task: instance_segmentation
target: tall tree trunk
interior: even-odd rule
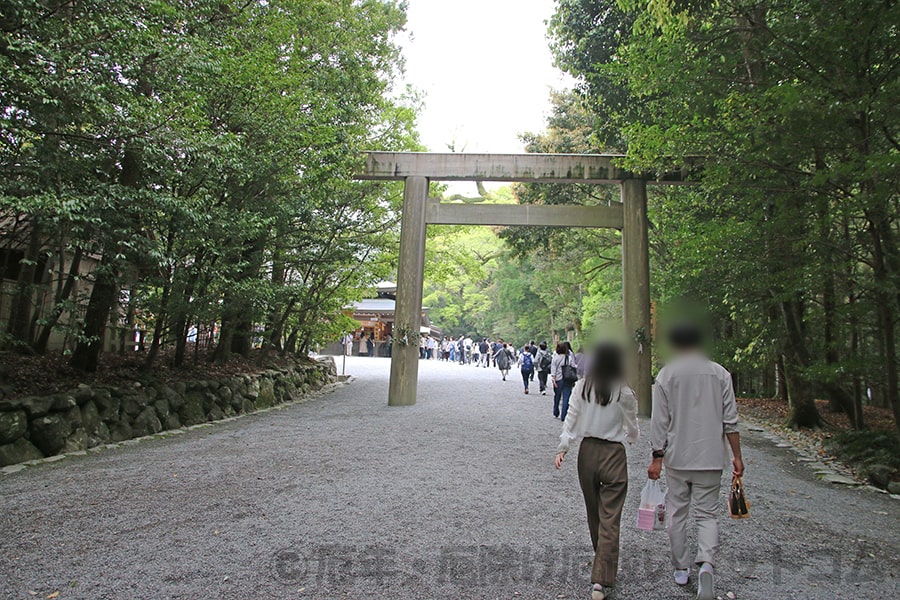
[[[799,298],[781,302],[782,315],[787,335],[785,359],[785,372],[790,412],[787,422],[788,427],[799,428],[805,427],[815,429],[821,428],[825,424],[818,411],[812,391],[813,387],[802,374],[802,370],[808,367],[810,363],[803,327],[803,302]]]
[[[56,326],[64,311],[65,302],[70,298],[80,271],[83,254],[83,249],[77,246],[72,256],[65,282],[61,289],[59,290],[55,299],[53,308],[47,318],[33,346],[35,352],[42,354],[46,353],[51,335],[53,330]]]
[[[113,272],[101,262],[96,271],[96,277],[86,312],[84,326],[82,332],[82,337],[78,342],[70,360],[70,366],[75,369],[86,372],[94,372],[98,369],[99,357],[104,344],[107,325],[109,320],[110,314],[117,301],[117,278]]]
[[[782,353],[779,353],[775,362],[775,398],[786,402],[788,398],[787,384],[785,370],[784,357]]]
[[[167,313],[162,309],[156,319],[154,325],[153,337],[144,364],[144,368],[148,368],[152,366],[158,356],[162,344],[162,340],[167,322]],[[163,289],[160,306],[164,307],[168,305],[171,288],[168,280]]]
[[[818,430],[824,424],[815,404],[815,399],[808,383],[799,373],[800,367],[785,359],[785,381],[790,413],[786,425],[795,429],[805,427]]]
[[[222,334],[212,359],[222,362],[227,360],[230,354],[238,354],[247,358],[251,349],[254,320],[254,311],[252,306],[247,303],[245,299],[234,295],[226,293],[223,304]],[[240,281],[257,278],[263,263],[263,253],[266,241],[266,234],[260,234],[256,239],[247,241],[241,255],[242,260],[245,266],[239,276]]]
[[[85,321],[82,333],[69,363],[73,368],[92,373],[97,370],[100,354],[104,345],[107,326],[111,311],[117,302],[119,274],[115,264],[118,260],[118,241],[109,240],[103,250],[101,261],[95,270],[95,281],[86,311]],[[127,147],[123,153],[121,171],[119,175],[119,184],[128,187],[137,187],[140,176],[140,153],[137,148]]]
[[[891,222],[884,198],[873,198],[874,184],[870,184],[868,194],[873,205],[868,212],[869,230],[872,240],[872,263],[875,286],[876,312],[882,356],[882,366],[884,374],[884,393],[886,404],[892,408],[898,437],[900,437],[900,380],[899,382],[896,331],[896,315],[897,289],[896,282],[897,274],[893,269],[893,256],[896,252]]]
[[[34,306],[34,284],[36,279],[41,250],[41,226],[38,217],[33,217],[29,233],[29,241],[24,254],[24,258],[21,262],[9,318],[8,332],[13,341],[13,347],[20,351],[31,351],[31,340],[29,334],[31,326],[32,311],[37,310]]]
[[[853,399],[852,405],[854,414],[853,421],[858,429],[864,429],[866,426],[863,408],[863,392],[861,378],[859,372],[853,372],[853,378],[852,391]],[[850,348],[851,356],[857,357],[859,350],[859,335],[858,324],[855,317],[851,321],[851,333]],[[849,298],[851,306],[854,301],[852,293]]]

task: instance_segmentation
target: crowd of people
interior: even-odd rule
[[[486,368],[497,368],[505,382],[514,368],[521,374],[524,394],[529,394],[536,377],[538,393],[542,395],[554,394],[553,415],[564,421],[568,412],[569,402],[574,385],[584,376],[586,361],[583,349],[579,347],[576,353],[569,341],[560,341],[552,349],[546,341],[537,343],[533,340],[519,347],[502,339],[493,340],[486,338],[474,339],[470,336],[448,337],[440,339],[424,335],[420,347],[420,358],[424,360],[438,360]]]

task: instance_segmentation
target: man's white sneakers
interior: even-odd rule
[[[689,579],[689,569],[676,569],[674,572],[674,579],[676,584],[680,586],[687,586]]]
[[[698,582],[698,589],[697,600],[714,600],[714,573],[713,566],[708,563],[703,563],[699,571]]]

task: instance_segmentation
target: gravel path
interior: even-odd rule
[[[387,408],[387,360],[353,358],[347,367],[358,379],[308,403],[155,440],[32,468],[0,478],[0,598],[92,599],[211,598],[231,599],[308,598],[587,598],[589,540],[572,455],[560,472],[551,463],[560,426],[550,415],[550,397],[524,396],[517,381],[501,382],[496,371],[431,362],[422,365],[419,404],[410,408]],[[900,502],[880,493],[822,483],[792,454],[758,433],[745,433],[748,494],[753,504],[751,521],[733,522],[723,514],[718,591],[742,598],[888,598],[897,592],[900,573]],[[618,599],[689,599],[694,595],[671,584],[665,533],[641,533],[633,527],[647,452],[643,441],[630,450],[632,484],[624,522]]]

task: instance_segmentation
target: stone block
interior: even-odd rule
[[[182,426],[177,413],[170,413],[165,420],[163,424],[165,430],[171,430],[178,429]]]
[[[867,467],[868,478],[872,485],[881,489],[886,489],[888,485],[893,477],[895,470],[889,466],[878,464]]]
[[[19,410],[12,412],[0,412],[0,445],[12,443],[23,436],[27,430],[28,426],[27,416],[24,410]]]
[[[165,422],[171,411],[169,403],[165,398],[159,397],[153,404],[153,408],[155,409],[157,416],[161,422]]]
[[[20,438],[9,444],[0,445],[0,466],[5,466],[44,458],[44,456],[38,448],[25,438]]]
[[[179,412],[180,421],[183,425],[190,426],[199,424],[206,421],[205,412],[203,406],[204,398],[202,392],[194,390],[184,393],[184,403]]]
[[[223,410],[218,406],[213,406],[208,413],[207,418],[210,421],[217,421],[225,418],[225,414]]]
[[[219,405],[223,407],[227,405],[231,404],[234,396],[232,389],[227,385],[223,385],[218,388],[217,393],[216,391],[219,401]]]
[[[96,406],[100,416],[103,421],[110,422],[118,421],[121,407],[121,399],[118,397],[113,397],[111,393],[108,389],[95,389],[94,403]]]
[[[162,425],[158,417],[155,409],[151,406],[147,406],[142,411],[135,419],[132,425],[132,432],[134,437],[140,437],[157,433],[162,430]]]
[[[72,431],[72,426],[65,413],[55,413],[32,420],[30,426],[30,439],[45,456],[49,456],[59,453],[65,445],[66,440]]]
[[[55,399],[53,396],[44,396],[42,397],[26,397],[21,400],[21,406],[26,412],[31,420],[32,419],[44,416],[50,413]]]
[[[110,427],[110,440],[114,442],[121,442],[130,439],[134,437],[132,428],[129,423],[122,421],[114,424]]]
[[[275,405],[276,401],[273,382],[269,379],[263,379],[258,382],[259,393],[255,400],[255,403],[258,409],[263,408],[267,408]]]
[[[121,412],[129,417],[134,418],[142,412],[147,405],[147,399],[139,392],[135,391],[126,393],[122,397]]]
[[[89,447],[88,441],[88,436],[83,428],[78,428],[66,439],[62,451],[66,453],[80,451],[84,450]]]
[[[94,399],[95,393],[91,386],[82,383],[74,390],[73,395],[78,405],[81,406]]]

